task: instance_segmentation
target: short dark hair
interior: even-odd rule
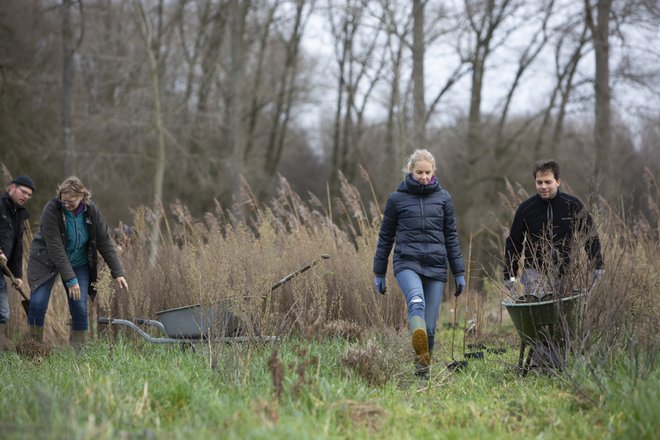
[[[533,176],[535,179],[538,172],[543,172],[552,171],[555,179],[560,180],[560,168],[558,164],[555,160],[551,159],[549,160],[540,160],[535,162],[533,166]]]

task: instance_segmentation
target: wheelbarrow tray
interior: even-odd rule
[[[207,338],[212,330],[223,336],[237,334],[241,327],[241,322],[229,309],[224,303],[206,304],[197,304],[170,309],[157,312],[158,321],[161,322],[168,337],[182,339],[192,339]]]
[[[503,302],[521,339],[526,342],[536,342],[548,339],[563,338],[566,334],[566,329],[571,334],[575,334],[584,309],[587,293],[583,292],[566,297],[552,300],[528,303],[517,303]]]

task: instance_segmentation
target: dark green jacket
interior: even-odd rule
[[[28,282],[32,291],[57,274],[66,282],[76,277],[66,253],[66,235],[64,213],[64,209],[58,199],[54,198],[49,201],[43,209],[40,228],[31,245],[28,266]],[[93,298],[97,292],[94,287],[98,272],[98,254],[100,253],[110,269],[113,279],[125,275],[109,233],[107,225],[100,211],[91,201],[85,208],[84,214],[89,233],[88,254],[88,259],[90,274],[89,294]]]
[[[24,229],[24,221],[30,217],[27,211],[21,206],[17,206],[6,191],[0,198],[0,248],[8,259],[7,264],[8,267],[16,278],[22,278],[23,235]]]

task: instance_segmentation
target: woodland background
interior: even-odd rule
[[[328,0],[2,0],[0,8],[0,160],[13,175],[29,174],[38,186],[29,208],[36,227],[42,207],[65,176],[77,173],[91,190],[110,224],[132,223],[137,208],[147,207],[152,243],[158,243],[164,215],[171,216],[170,205],[196,218],[221,210],[235,218],[248,218],[256,205],[269,205],[283,176],[294,191],[311,199],[330,219],[349,229],[361,220],[342,214],[341,181],[354,185],[370,205],[363,211],[376,218],[388,194],[397,186],[405,157],[417,147],[428,147],[437,157],[440,183],[454,195],[463,244],[474,234],[476,261],[497,259],[479,240],[501,241],[507,232],[491,228],[512,214],[500,197],[509,182],[520,182],[533,193],[530,165],[536,159],[554,157],[563,167],[562,183],[594,208],[601,202],[615,208],[624,219],[645,218],[657,231],[659,222],[648,207],[659,199],[650,182],[660,173],[660,6],[655,0],[466,0],[462,1]]]

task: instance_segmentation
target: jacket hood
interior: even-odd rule
[[[432,193],[441,189],[440,185],[436,176],[433,176],[429,184],[425,185],[415,180],[409,172],[405,177],[402,183],[398,187],[397,191],[420,195],[428,194]]]

